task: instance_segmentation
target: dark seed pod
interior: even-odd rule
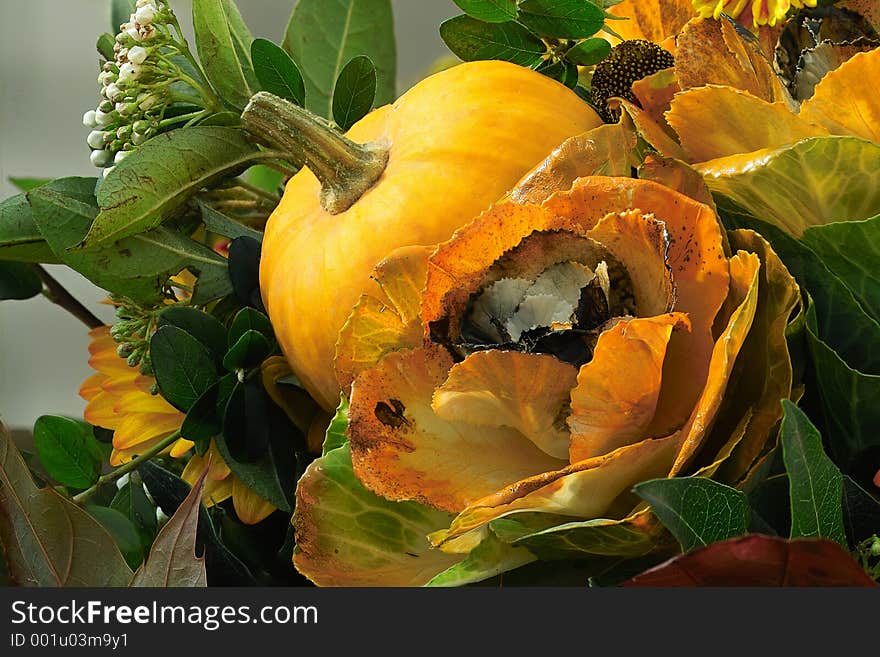
[[[604,121],[611,123],[619,119],[619,110],[608,109],[607,102],[612,97],[621,97],[633,102],[637,102],[632,92],[632,84],[645,77],[674,65],[673,55],[656,44],[645,40],[630,40],[621,43],[613,48],[608,56],[597,65],[592,80],[592,91],[594,103]]]

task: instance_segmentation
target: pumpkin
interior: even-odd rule
[[[503,195],[524,174],[564,140],[602,124],[595,112],[570,89],[531,70],[497,60],[462,64],[424,79],[392,104],[372,111],[343,135],[309,112],[263,92],[256,94],[242,116],[247,129],[262,143],[293,153],[303,167],[288,183],[282,200],[269,219],[264,236],[260,270],[261,294],[281,346],[299,380],[324,409],[332,409],[339,401],[340,386],[333,372],[336,339],[353,306],[363,294],[382,295],[370,274],[376,264],[397,247],[440,243]]]

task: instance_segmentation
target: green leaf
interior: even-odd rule
[[[116,543],[130,568],[135,569],[140,565],[143,559],[143,548],[140,535],[131,520],[115,509],[96,505],[88,505],[85,510],[108,531]]]
[[[118,33],[121,25],[129,21],[131,14],[136,11],[136,0],[110,0],[111,15],[110,18],[110,26],[111,30],[114,34]]]
[[[199,126],[179,129],[158,135],[141,146],[113,169],[100,186],[97,197],[101,212],[95,219],[83,243],[83,247],[105,246],[118,240],[156,227],[172,216],[187,200],[201,189],[224,177],[235,175],[245,170],[250,163],[259,157],[258,150],[247,138],[243,131],[233,128],[209,126]]]
[[[541,39],[519,24],[511,22],[491,24],[482,22],[465,15],[446,20],[440,27],[440,34],[449,49],[457,56],[464,61],[497,59],[511,62],[527,67],[539,65],[546,50],[546,46]]]
[[[577,66],[569,62],[558,62],[542,61],[534,70],[561,83],[573,90],[577,85],[579,80],[579,75]]]
[[[107,33],[103,33],[98,38],[96,42],[96,50],[106,61],[113,61],[115,56],[114,52],[115,40],[114,35]]]
[[[305,106],[305,84],[301,73],[296,64],[287,52],[279,46],[266,39],[256,38],[251,45],[251,55],[256,76],[263,90],[291,101],[300,106]]]
[[[223,99],[241,112],[250,98],[259,88],[251,59],[251,45],[253,38],[242,18],[233,0],[193,0],[193,23],[199,57],[208,79]]]
[[[141,541],[142,553],[146,552],[154,540],[157,530],[156,508],[149,500],[146,495],[138,473],[132,473],[126,483],[116,494],[111,502],[110,507],[121,513],[131,521],[137,531]]]
[[[453,0],[457,6],[469,16],[478,20],[489,23],[500,23],[514,20],[517,15],[517,5],[516,0]]]
[[[254,381],[239,381],[234,387],[226,403],[223,418],[223,442],[233,460],[242,463],[253,463],[265,456],[268,451],[269,433],[268,411],[270,402],[262,387]]]
[[[430,587],[446,587],[461,586],[482,581],[494,576],[523,566],[536,560],[535,556],[526,548],[514,547],[507,543],[498,539],[490,529],[480,543],[466,556],[464,560],[450,567],[433,577],[425,586]]]
[[[199,397],[217,381],[217,371],[208,350],[195,338],[185,331],[173,325],[160,326],[150,339],[150,355],[157,382],[163,397],[176,407],[185,412],[189,410]]]
[[[273,346],[265,336],[256,330],[247,330],[227,352],[223,359],[223,364],[226,369],[232,371],[242,368],[255,368],[271,353]]]
[[[35,223],[32,211],[25,194],[19,194],[0,201],[0,259],[10,261],[56,263],[60,261],[49,246]]]
[[[565,54],[566,59],[573,64],[581,66],[591,66],[597,64],[607,57],[610,53],[611,45],[606,39],[600,38],[591,38],[577,44],[568,50]]]
[[[0,260],[0,300],[22,300],[29,299],[39,294],[43,287],[41,279],[32,265],[21,262],[9,262]]]
[[[261,232],[247,226],[200,201],[199,206],[201,210],[202,219],[208,231],[233,239],[242,236],[248,236],[261,242],[263,235]]]
[[[193,337],[209,350],[218,362],[222,357],[227,348],[226,337],[226,330],[222,323],[213,316],[196,308],[181,306],[171,306],[160,313],[157,319],[157,326],[171,325],[181,329]]]
[[[96,482],[100,474],[102,454],[89,426],[65,417],[44,415],[37,419],[34,426],[34,441],[40,461],[48,474],[60,484],[77,489],[85,489]]]
[[[843,475],[824,452],[821,437],[806,415],[793,403],[788,400],[783,400],[784,415],[780,431],[780,437],[786,469],[789,476],[792,524],[791,529],[791,538],[824,538],[835,541],[846,547],[842,508],[843,492]]]
[[[203,455],[210,445],[210,441],[222,431],[222,425],[216,409],[219,387],[219,383],[215,383],[202,394],[189,410],[181,426],[181,435],[195,443],[196,450],[199,455]]]
[[[749,504],[744,493],[704,477],[684,477],[682,478],[657,479],[636,485],[633,490],[651,505],[652,510],[680,543],[684,552],[716,542],[748,533],[750,513]]]
[[[804,232],[803,242],[815,252],[822,261],[856,296],[865,310],[876,320],[880,321],[880,285],[877,280],[876,266],[880,259],[880,215],[864,221],[846,221],[813,227]]]
[[[146,560],[134,575],[130,584],[134,587],[207,587],[207,575],[205,567],[205,558],[196,553],[197,533],[201,504],[201,495],[208,472],[207,467],[186,498],[159,532]]]
[[[255,309],[251,308],[243,308],[234,317],[228,332],[228,346],[231,347],[248,331],[253,330],[262,334],[267,338],[274,340],[274,332],[270,321],[266,315]]]
[[[283,188],[284,178],[284,174],[277,170],[265,165],[257,165],[250,168],[246,173],[244,177],[250,184],[276,195]]]
[[[348,440],[346,433],[347,428],[349,404],[347,398],[341,393],[339,402],[334,415],[326,431],[322,449],[322,456],[326,456],[330,452],[347,444]]]
[[[108,247],[84,250],[71,248],[80,243],[98,212],[93,192],[95,184],[95,178],[64,178],[40,187],[27,194],[34,213],[34,219],[53,251],[66,264],[104,289],[142,303],[155,303],[163,298],[161,291],[168,278],[186,268],[199,272],[199,284],[216,281],[213,292],[218,293],[231,288],[225,259],[204,245],[163,227],[122,240]]]
[[[50,488],[37,488],[22,458],[5,429],[0,428],[0,543],[4,546],[6,562],[10,576],[16,583],[26,586],[125,586],[131,577],[131,571],[109,533],[82,509]]]
[[[332,102],[332,112],[334,120],[345,133],[371,110],[376,93],[377,85],[376,69],[370,59],[365,56],[357,56],[349,61],[342,70],[335,84]]]
[[[10,176],[9,179],[10,183],[14,186],[21,192],[27,192],[51,181],[51,178],[21,177],[14,177]]]
[[[848,476],[844,475],[844,487],[843,510],[845,528],[850,547],[854,549],[863,541],[878,533],[880,526],[880,502]]]
[[[876,172],[880,167],[880,145],[856,138],[831,136],[811,138],[757,157],[737,155],[696,166],[712,191],[729,197],[753,215],[799,238],[808,227],[840,221],[862,221],[880,214],[880,186],[875,184]]]
[[[393,502],[377,496],[363,486],[353,472],[348,444],[329,452],[312,463],[300,480],[294,523],[297,534],[297,544],[294,558],[297,568],[318,584],[360,586],[421,586],[462,559],[460,555],[451,555],[432,548],[426,536],[432,532],[449,526],[453,516],[414,502]]]
[[[394,101],[396,77],[396,48],[391,0],[299,0],[295,6],[283,42],[284,49],[293,56],[304,76],[306,88],[306,107],[320,116],[331,119],[333,89],[344,64],[359,55],[367,55],[377,70],[377,90],[375,102],[380,106]]]
[[[519,21],[541,36],[557,38],[584,38],[591,37],[603,27],[605,20],[605,12],[594,4],[580,0],[524,0],[518,4]]]

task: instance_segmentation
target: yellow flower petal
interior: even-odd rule
[[[118,396],[105,392],[102,390],[92,396],[87,404],[83,414],[85,420],[92,425],[108,429],[116,429],[122,419],[114,409],[118,400]]]
[[[179,458],[183,456],[188,452],[195,447],[195,443],[184,438],[181,438],[173,443],[170,450],[170,455],[174,458]]]
[[[176,416],[156,414],[129,414],[122,419],[114,433],[113,446],[118,449],[127,449],[154,439],[166,436],[180,428],[180,418]]]
[[[440,418],[450,421],[459,421],[478,427],[510,427],[519,431],[544,452],[558,459],[566,459],[568,455],[568,433],[558,419],[568,401],[571,388],[575,385],[577,374],[576,368],[552,356],[493,350],[474,353],[453,367],[447,379],[434,393],[433,409]]]
[[[691,0],[622,0],[624,1],[609,8],[608,13],[629,20],[619,21],[609,21],[608,25],[624,39],[643,39],[660,43],[676,35],[695,13]]]
[[[246,486],[237,478],[232,477],[232,494],[233,504],[237,515],[244,524],[251,525],[259,523],[277,509],[270,503],[255,493]]]

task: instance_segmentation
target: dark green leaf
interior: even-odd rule
[[[222,425],[216,408],[218,395],[219,383],[215,383],[202,394],[189,410],[181,426],[181,435],[195,443],[196,450],[199,455],[203,455],[210,445],[210,441],[222,431]]]
[[[25,300],[40,294],[43,286],[41,280],[33,266],[27,263],[19,262],[9,262],[0,260],[0,300]]]
[[[107,33],[103,33],[98,38],[96,44],[96,51],[106,60],[113,61],[115,56],[114,52],[115,40],[114,35]]]
[[[226,404],[223,420],[223,442],[233,460],[242,463],[253,463],[265,456],[268,450],[269,431],[268,410],[271,403],[261,385],[252,381],[238,383],[233,390]]]
[[[258,38],[251,45],[251,55],[256,76],[263,90],[291,101],[300,106],[305,106],[305,87],[302,75],[296,64],[287,52],[274,43],[266,39]]]
[[[230,277],[236,298],[241,305],[250,307],[260,310],[264,310],[259,283],[259,271],[261,252],[261,242],[248,236],[236,237],[230,244],[228,263]]]
[[[139,535],[144,555],[155,538],[157,527],[156,509],[146,496],[140,477],[137,473],[132,473],[126,483],[116,494],[111,502],[110,507],[121,513],[131,521]]]
[[[159,328],[153,335],[150,341],[150,351],[152,363],[158,385],[163,397],[182,411],[187,412],[198,399],[217,379],[217,371],[208,350],[196,339],[184,330],[172,325],[166,325]]]
[[[226,260],[206,246],[180,234],[163,227],[125,239],[105,248],[83,250],[70,248],[81,242],[98,211],[93,193],[95,178],[68,178],[57,180],[36,189],[28,194],[35,222],[54,252],[63,262],[106,290],[143,303],[154,303],[162,299],[161,291],[169,276],[176,274],[186,267],[200,273],[200,281],[219,281],[228,289],[231,285],[227,271]]]
[[[331,118],[333,89],[344,64],[359,55],[367,55],[376,67],[377,75],[376,104],[381,105],[394,101],[396,76],[396,51],[393,16],[390,0],[299,0],[296,4],[284,37],[283,46],[299,65],[305,79],[307,108],[324,118]]]
[[[143,548],[140,536],[130,519],[115,509],[102,506],[88,505],[85,510],[94,518],[110,533],[120,550],[130,568],[135,569],[139,566],[143,559]]]
[[[204,556],[197,551],[197,534],[201,504],[201,496],[208,473],[207,467],[186,498],[159,532],[146,560],[133,576],[131,587],[207,587],[207,576]]]
[[[179,306],[172,306],[161,312],[157,321],[157,326],[172,325],[183,330],[196,339],[214,355],[216,360],[220,361],[227,348],[226,330],[221,322],[211,315],[191,307]]]
[[[863,221],[847,221],[812,227],[806,230],[802,238],[803,242],[813,250],[827,267],[851,290],[861,303],[862,307],[876,320],[880,321],[880,282],[877,277],[876,266],[880,259],[880,216]]]
[[[579,79],[579,74],[577,66],[569,62],[543,62],[534,69],[538,72],[544,75],[560,82],[573,90],[577,86]]]
[[[11,261],[54,263],[60,262],[43,237],[34,220],[31,208],[24,194],[19,194],[0,201],[0,259]]]
[[[174,130],[152,138],[114,168],[104,180],[97,194],[98,203],[101,209],[83,243],[84,247],[105,246],[120,239],[154,228],[172,216],[187,200],[201,189],[222,178],[240,173],[259,156],[258,150],[247,138],[244,132],[234,128],[199,126]]]
[[[256,367],[271,353],[273,346],[265,336],[256,330],[247,330],[228,351],[224,357],[223,362],[224,367],[231,371],[241,368],[251,368]]]
[[[591,66],[597,64],[609,55],[611,48],[611,44],[606,39],[600,38],[591,38],[579,43],[567,51],[565,55],[567,60],[575,65],[584,66]]]
[[[89,426],[65,417],[46,415],[37,419],[34,426],[34,441],[39,459],[47,473],[59,483],[77,489],[85,489],[95,483],[99,477],[101,465],[101,452]]]
[[[282,189],[284,180],[284,174],[277,170],[265,165],[257,165],[250,168],[246,173],[244,177],[250,184],[276,195]]]
[[[228,346],[231,347],[248,331],[253,330],[263,334],[267,338],[274,339],[274,334],[271,323],[267,316],[261,312],[252,308],[242,308],[233,319],[228,332]]]
[[[254,585],[254,579],[247,567],[227,548],[221,540],[210,516],[202,505],[199,514],[196,549],[198,553],[204,552],[209,585],[226,585],[233,586]],[[190,492],[190,486],[180,478],[151,461],[147,461],[140,466],[138,470],[157,505],[168,515],[173,515]]]
[[[358,56],[349,61],[342,70],[335,84],[332,102],[332,112],[334,120],[343,131],[348,131],[350,127],[366,115],[371,110],[376,93],[377,83],[375,67],[367,56]]]
[[[240,111],[244,108],[250,98],[259,88],[251,59],[251,45],[253,38],[242,18],[233,0],[193,0],[193,23],[199,57],[210,82],[223,99]]]
[[[21,192],[27,192],[51,181],[51,178],[21,177],[16,177],[10,176],[8,181]]]
[[[633,490],[650,504],[654,512],[680,543],[685,552],[722,540],[748,533],[750,511],[745,493],[703,477],[685,477],[681,478],[657,479],[636,485]]]
[[[487,23],[497,23],[511,21],[515,19],[517,14],[517,5],[516,0],[453,0],[457,6],[461,9],[469,16]]]
[[[110,5],[111,9],[110,24],[111,31],[115,34],[119,32],[121,25],[128,22],[131,16],[136,10],[136,0],[111,0]],[[113,59],[112,55],[109,59]]]
[[[443,22],[440,27],[440,34],[449,49],[463,61],[498,59],[529,67],[539,65],[547,48],[541,39],[519,24],[511,22],[490,24],[479,21],[467,16],[459,16]]]
[[[789,477],[792,521],[791,538],[826,538],[846,546],[842,512],[843,486],[842,474],[824,452],[820,435],[804,413],[788,400],[783,400],[784,415],[780,432],[780,438],[786,467]]]
[[[233,239],[242,236],[247,236],[261,242],[263,234],[261,232],[247,226],[200,201],[199,206],[201,210],[202,219],[208,231]]]
[[[748,493],[749,503],[752,510],[752,524],[750,528],[753,532],[769,535],[789,536],[791,529],[791,521],[789,491],[789,481],[786,473],[769,477],[758,484]],[[760,526],[762,522],[764,526]]]
[[[198,126],[238,127],[241,125],[241,116],[239,112],[229,111],[221,111],[208,116],[197,123]]]
[[[584,38],[591,37],[603,27],[605,20],[605,12],[597,6],[583,0],[524,0],[518,4],[519,21],[541,36],[559,38]]]
[[[4,520],[0,524],[0,535],[10,576],[16,583],[26,586],[126,586],[132,573],[115,543],[105,529],[82,509],[49,487],[40,489],[35,484],[24,461],[4,428],[0,424],[0,514]]]
[[[867,492],[861,486],[848,476],[844,475],[844,490],[843,507],[844,523],[848,541],[853,549],[865,540],[876,534],[880,534],[880,502]]]
[[[332,419],[326,431],[324,441],[322,447],[322,456],[326,456],[331,451],[345,445],[348,441],[346,434],[348,419],[349,404],[345,396],[341,394],[340,402]]]

